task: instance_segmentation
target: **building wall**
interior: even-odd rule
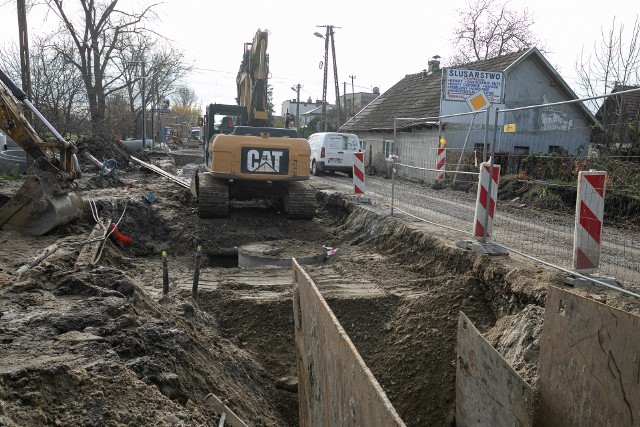
[[[363,143],[363,149],[365,153],[365,167],[372,169],[377,173],[390,175],[391,171],[388,156],[395,153],[400,157],[397,162],[423,169],[435,169],[435,150],[438,146],[439,142],[437,129],[429,129],[407,133],[397,133],[395,141],[393,132],[357,132],[358,137]],[[410,177],[423,180],[427,180],[435,176],[433,172],[405,167],[401,167],[397,169],[399,176]]]
[[[346,110],[349,116],[351,116],[351,112],[357,113],[378,97],[381,94],[377,93],[359,92],[354,94],[348,93],[345,94],[340,97],[341,103],[342,108]],[[353,109],[351,108],[352,102],[354,105]]]
[[[570,155],[585,155],[589,142],[591,130],[583,111],[578,104],[565,104],[558,106],[553,106],[509,112],[498,115],[498,131],[495,135],[497,151],[507,152],[526,151],[531,154],[547,154],[561,146]],[[444,118],[447,147],[469,153],[484,145],[485,138],[490,152],[492,148],[494,136],[495,108],[499,107],[501,111],[535,105],[550,104],[569,100],[566,93],[557,85],[553,77],[533,57],[529,58],[507,73],[505,77],[504,104],[491,107],[489,114],[489,124],[487,129],[486,116],[484,112],[476,114],[474,119],[472,114],[453,118]],[[512,133],[503,132],[504,124],[514,124],[516,131]]]
[[[281,112],[281,117],[284,118],[287,111],[295,116],[297,114],[296,109],[296,100],[294,99],[292,100],[287,100],[282,103]],[[305,113],[319,107],[322,105],[322,101],[310,102],[305,102],[301,100],[299,104],[300,114]]]

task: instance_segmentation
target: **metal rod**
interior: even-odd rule
[[[162,251],[163,265],[163,293],[164,295],[168,295],[169,291],[169,276],[167,259],[167,255],[166,251]]]
[[[494,155],[490,156],[489,175],[489,180],[487,192],[487,198],[485,216],[485,220],[483,230],[483,234],[482,243],[486,243],[487,241],[490,208],[492,187],[493,182],[494,162]],[[493,144],[495,148],[495,143],[497,135],[497,122],[498,118],[499,108],[496,108],[494,125]]]
[[[605,287],[622,293],[633,297],[640,298],[640,294],[633,293],[624,289],[593,278],[570,270],[551,263],[540,259],[519,251],[503,245],[494,242],[495,245],[504,248],[504,249],[527,258],[558,270],[572,275],[589,281]]]
[[[488,130],[489,126],[490,114],[490,106],[488,106],[485,112],[485,133],[484,137],[483,154],[483,162],[486,162],[487,160]],[[495,151],[495,140],[494,142],[494,153]]]
[[[197,249],[195,265],[194,272],[192,292],[192,297],[195,301],[197,299],[197,295],[199,280],[200,267],[201,259],[201,247],[202,246],[198,245]]]
[[[458,172],[461,165],[462,160],[466,147],[469,137],[471,131],[475,120],[476,116],[477,113],[474,113],[472,117],[472,121],[469,126],[465,139],[462,150],[460,154],[452,182],[452,186],[455,184],[457,177]]]

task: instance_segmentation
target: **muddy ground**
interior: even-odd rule
[[[220,418],[206,397],[210,392],[219,397],[250,426],[298,426],[297,374],[291,293],[292,273],[289,267],[239,268],[235,253],[238,247],[253,242],[287,243],[313,252],[327,246],[338,249],[322,263],[305,267],[407,426],[455,426],[455,348],[458,313],[462,311],[527,381],[536,386],[538,353],[547,285],[562,286],[562,273],[514,256],[490,258],[458,248],[442,228],[386,216],[388,212],[373,205],[358,205],[318,176],[310,181],[317,190],[317,217],[312,220],[286,220],[277,204],[261,202],[232,203],[230,218],[200,220],[196,202],[187,189],[127,161],[125,152],[114,176],[101,176],[88,164],[77,190],[86,205],[83,219],[37,238],[0,230],[0,426],[135,426],[215,426]],[[95,202],[99,221],[110,219],[134,242],[122,245],[107,240],[97,265],[86,267],[77,265],[82,245],[96,225],[89,204]],[[627,311],[640,312],[639,302],[612,291],[574,291]],[[175,174],[188,169],[189,156],[141,153],[136,155]],[[11,273],[53,243],[66,244],[18,279]],[[191,298],[197,246],[202,248],[197,299]],[[18,181],[3,181],[0,202],[17,189]],[[169,294],[163,294],[163,250],[167,255]]]

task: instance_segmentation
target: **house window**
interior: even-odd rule
[[[566,153],[565,149],[561,146],[550,145],[548,149],[548,153],[551,154],[557,154],[562,155]]]
[[[385,158],[387,158],[391,155],[394,154],[393,151],[393,141],[391,140],[385,140],[384,143],[384,154]]]
[[[530,148],[526,146],[514,146],[514,154],[517,155],[528,155],[530,151]]]

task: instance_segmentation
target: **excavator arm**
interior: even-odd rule
[[[267,83],[269,70],[268,65],[268,56],[266,52],[268,41],[268,32],[258,29],[253,39],[253,43],[245,43],[243,58],[237,78],[238,100],[238,104],[246,109],[248,114],[248,125],[258,127],[269,126],[267,94],[268,87]]]
[[[15,195],[5,204],[0,207],[0,229],[17,230],[26,234],[41,235],[81,217],[83,210],[83,203],[80,197],[71,192],[71,183],[81,175],[76,156],[77,148],[70,142],[65,141],[27,99],[25,94],[0,69],[0,80],[4,85],[0,84],[0,129],[5,133],[33,159],[33,165],[29,168],[25,182]],[[37,133],[25,117],[19,105],[6,88],[10,90],[16,98],[31,109],[52,131],[57,138],[56,142],[45,142]]]

